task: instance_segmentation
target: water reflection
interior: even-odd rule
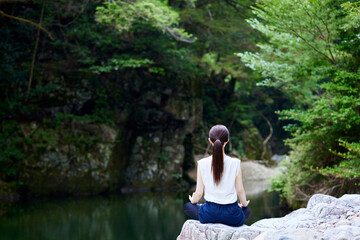
[[[176,239],[181,230],[183,224],[187,218],[183,212],[183,204],[188,201],[190,190],[183,192],[170,192],[105,196],[78,198],[71,198],[58,200],[50,199],[35,200],[25,203],[17,203],[7,207],[7,212],[0,216],[0,240],[37,240],[42,239],[57,240],[61,239],[82,240],[106,240],[132,239],[161,240]],[[284,214],[280,209],[278,193],[263,193],[255,196],[249,196],[253,213],[246,224],[250,224],[263,218],[278,217]]]
[[[76,240],[107,239],[176,239],[185,220],[182,210],[183,202],[175,193],[160,193],[154,194],[151,193],[147,194],[140,194],[120,196],[81,198],[57,200],[36,200],[20,205],[15,206],[7,213],[0,217],[0,239],[7,239],[12,240],[19,239],[72,239]]]
[[[247,197],[251,201],[250,206],[252,210],[252,214],[245,224],[250,225],[255,222],[262,219],[267,218],[282,217],[288,212],[280,204],[280,194],[276,192],[267,192],[266,189],[270,187],[270,182],[266,181],[255,181],[244,181],[244,185]]]
[[[252,213],[251,217],[247,220],[246,225],[250,225],[261,219],[270,218],[281,217],[287,214],[287,210],[284,209],[280,204],[280,197],[279,193],[275,192],[265,192],[267,191],[263,192],[264,193],[253,195],[255,196],[249,195],[248,194],[248,199],[252,200],[249,206],[251,206]]]

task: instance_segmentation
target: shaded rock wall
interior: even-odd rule
[[[186,149],[184,142],[185,138],[190,135],[201,118],[201,101],[192,99],[187,99],[170,98],[163,106],[158,108],[156,117],[159,119],[168,119],[164,121],[153,121],[149,127],[137,132],[135,140],[128,155],[127,163],[124,172],[124,180],[121,184],[125,187],[155,187],[172,186],[176,185],[183,174],[183,168],[185,152],[193,149]]]
[[[87,194],[97,194],[109,190],[110,177],[108,165],[109,163],[114,141],[117,134],[116,128],[101,124],[96,124],[80,122],[72,122],[73,129],[67,129],[65,124],[61,130],[48,130],[44,131],[44,128],[34,123],[22,125],[23,131],[32,134],[31,138],[34,142],[28,145],[31,149],[27,149],[28,154],[26,158],[18,164],[18,168],[19,180],[25,183],[26,191],[32,194],[38,195]],[[51,138],[46,141],[42,142],[41,138]]]
[[[108,191],[118,191],[122,188],[172,186],[182,177],[184,156],[192,156],[192,146],[184,146],[185,135],[189,137],[201,119],[202,109],[201,95],[202,91],[202,80],[178,77],[182,72],[169,72],[165,75],[149,73],[148,68],[129,68],[114,72],[97,74],[91,71],[82,69],[83,65],[78,65],[69,59],[61,62],[41,62],[38,66],[42,73],[36,74],[36,83],[44,92],[30,97],[29,103],[32,107],[25,116],[19,116],[17,120],[20,124],[24,139],[19,148],[24,150],[26,157],[16,163],[16,178],[23,192],[44,195],[73,194],[95,194]],[[60,117],[65,117],[60,123],[52,124]]]
[[[182,144],[183,140],[183,136],[179,130],[175,130],[162,133],[160,132],[150,133],[136,138],[136,142],[132,151],[132,155],[130,157],[130,161],[125,171],[125,186],[147,186],[152,187],[164,185],[168,185],[173,181],[182,176],[182,166],[184,155],[184,148]]]
[[[135,93],[129,98],[133,98],[133,108],[128,109],[128,115],[126,120],[121,127],[121,131],[116,146],[118,153],[113,156],[111,165],[120,171],[116,174],[118,181],[116,184],[118,188],[146,188],[169,187],[178,185],[183,174],[184,160],[185,156],[192,156],[192,146],[184,143],[186,136],[191,137],[194,130],[201,120],[202,116],[201,85],[197,84],[200,80],[192,80],[188,82],[171,80],[165,83],[155,82],[157,81],[148,82],[141,80],[135,79],[135,87],[131,88],[127,91]]]
[[[28,154],[24,160],[18,163],[19,180],[24,183],[23,191],[37,195],[86,194],[96,194],[109,191],[118,191],[124,188],[151,188],[175,186],[179,184],[183,173],[183,165],[185,152],[190,150],[183,146],[185,137],[191,135],[197,124],[201,120],[202,106],[201,100],[194,95],[193,89],[190,88],[188,94],[166,88],[162,88],[157,91],[145,91],[132,108],[115,109],[113,115],[115,126],[87,121],[78,121],[74,119],[66,119],[54,128],[48,126],[44,123],[30,122],[20,124],[25,137],[29,139],[29,143],[25,145],[25,150]],[[51,107],[47,109],[49,116],[56,117],[57,113],[76,114],[93,100],[80,98],[73,102],[73,107],[69,108],[67,103],[62,107]]]
[[[3,201],[10,201],[19,200],[20,196],[17,192],[16,189],[16,187],[8,183],[4,182],[0,180],[0,202]],[[1,210],[0,212],[1,215]],[[0,208],[1,209],[1,205]]]

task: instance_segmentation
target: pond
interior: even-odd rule
[[[187,218],[184,214],[182,208],[191,190],[179,192],[158,192],[135,194],[115,195],[58,199],[40,199],[4,205],[0,209],[0,240],[39,240],[43,239],[52,240],[68,239],[73,240],[115,240],[126,239],[163,240],[176,239],[180,232],[183,224]],[[279,203],[279,195],[275,193],[263,193],[256,196],[249,196],[253,213],[246,225],[263,218],[284,216]]]

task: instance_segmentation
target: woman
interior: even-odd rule
[[[240,159],[232,158],[224,154],[224,148],[229,140],[229,131],[224,125],[215,125],[210,129],[209,136],[209,140],[213,147],[213,155],[198,161],[197,176],[197,182],[196,189],[192,196],[189,195],[189,202],[184,205],[184,210],[187,215],[192,218],[198,220],[202,223],[221,223],[232,226],[241,226],[250,215],[251,211],[248,205],[250,201],[246,201],[246,196],[243,185],[240,164]],[[205,204],[200,205],[198,202],[202,196],[205,189]],[[237,196],[241,202],[237,203]]]

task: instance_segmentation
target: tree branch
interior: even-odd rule
[[[293,28],[289,28],[289,30],[291,30],[295,35],[296,36],[303,40],[307,46],[308,45],[311,48],[316,52],[322,55],[327,59],[333,64],[336,64],[336,61],[332,59],[324,53],[315,48],[314,46],[309,43],[306,39],[296,32]]]
[[[25,101],[27,104],[30,94],[31,87],[33,76],[34,68],[37,51],[38,46],[39,42],[40,34],[40,28],[38,28],[37,34],[36,41],[33,54],[31,66],[29,79],[28,84],[27,92],[26,94]],[[44,0],[43,2],[40,19],[39,24],[40,27],[43,19],[43,18],[45,2]]]
[[[328,41],[327,40],[325,36],[318,25],[315,22],[314,24],[315,26],[319,32],[321,36],[321,40],[322,38],[324,41]],[[314,19],[313,18],[310,14],[308,10],[304,5],[302,2],[303,1],[299,1],[303,9],[310,19]]]
[[[0,14],[6,17],[20,21],[28,23],[33,25],[45,32],[49,37],[51,40],[55,40],[54,39],[51,33],[47,30],[41,26],[41,24],[36,23],[30,20],[14,16],[7,14],[0,10]]]
[[[207,7],[205,8],[207,9],[209,16],[210,20],[213,20],[212,14],[209,8]]]
[[[267,151],[266,149],[266,145],[272,136],[273,134],[273,129],[271,124],[269,120],[259,111],[254,107],[252,106],[253,109],[266,121],[270,131],[269,134],[263,142],[263,151],[261,155],[261,160],[268,160],[264,158],[265,155]]]
[[[285,24],[285,27],[286,29],[291,31],[297,37],[304,41],[306,45],[307,45],[311,48],[316,52],[323,56],[333,64],[336,65],[336,63],[335,59],[330,58],[329,56],[324,53],[320,51],[314,46],[312,45],[302,36],[292,27],[287,24]],[[276,14],[274,15],[281,19],[281,17]]]
[[[318,30],[322,36],[322,39],[327,42],[327,47],[332,60],[333,65],[334,64],[338,63],[337,62],[332,52],[330,43],[331,43],[331,36],[327,23],[327,21],[324,21],[324,19],[320,17],[319,16],[317,13],[310,10],[310,11],[315,17],[316,18],[322,22],[326,29],[327,35],[327,39],[321,30],[316,23],[315,26]],[[304,7],[303,8],[308,16],[311,18],[313,17],[308,13],[307,9],[305,9],[305,7],[301,1],[300,0],[300,4]]]
[[[86,3],[82,4],[82,7],[80,11],[77,16],[74,17],[69,23],[65,24],[64,25],[60,23],[60,19],[59,8],[57,12],[58,14],[58,16],[59,26],[63,28],[66,28],[73,23],[81,16],[84,11],[86,7],[89,2],[89,0],[87,0]]]

